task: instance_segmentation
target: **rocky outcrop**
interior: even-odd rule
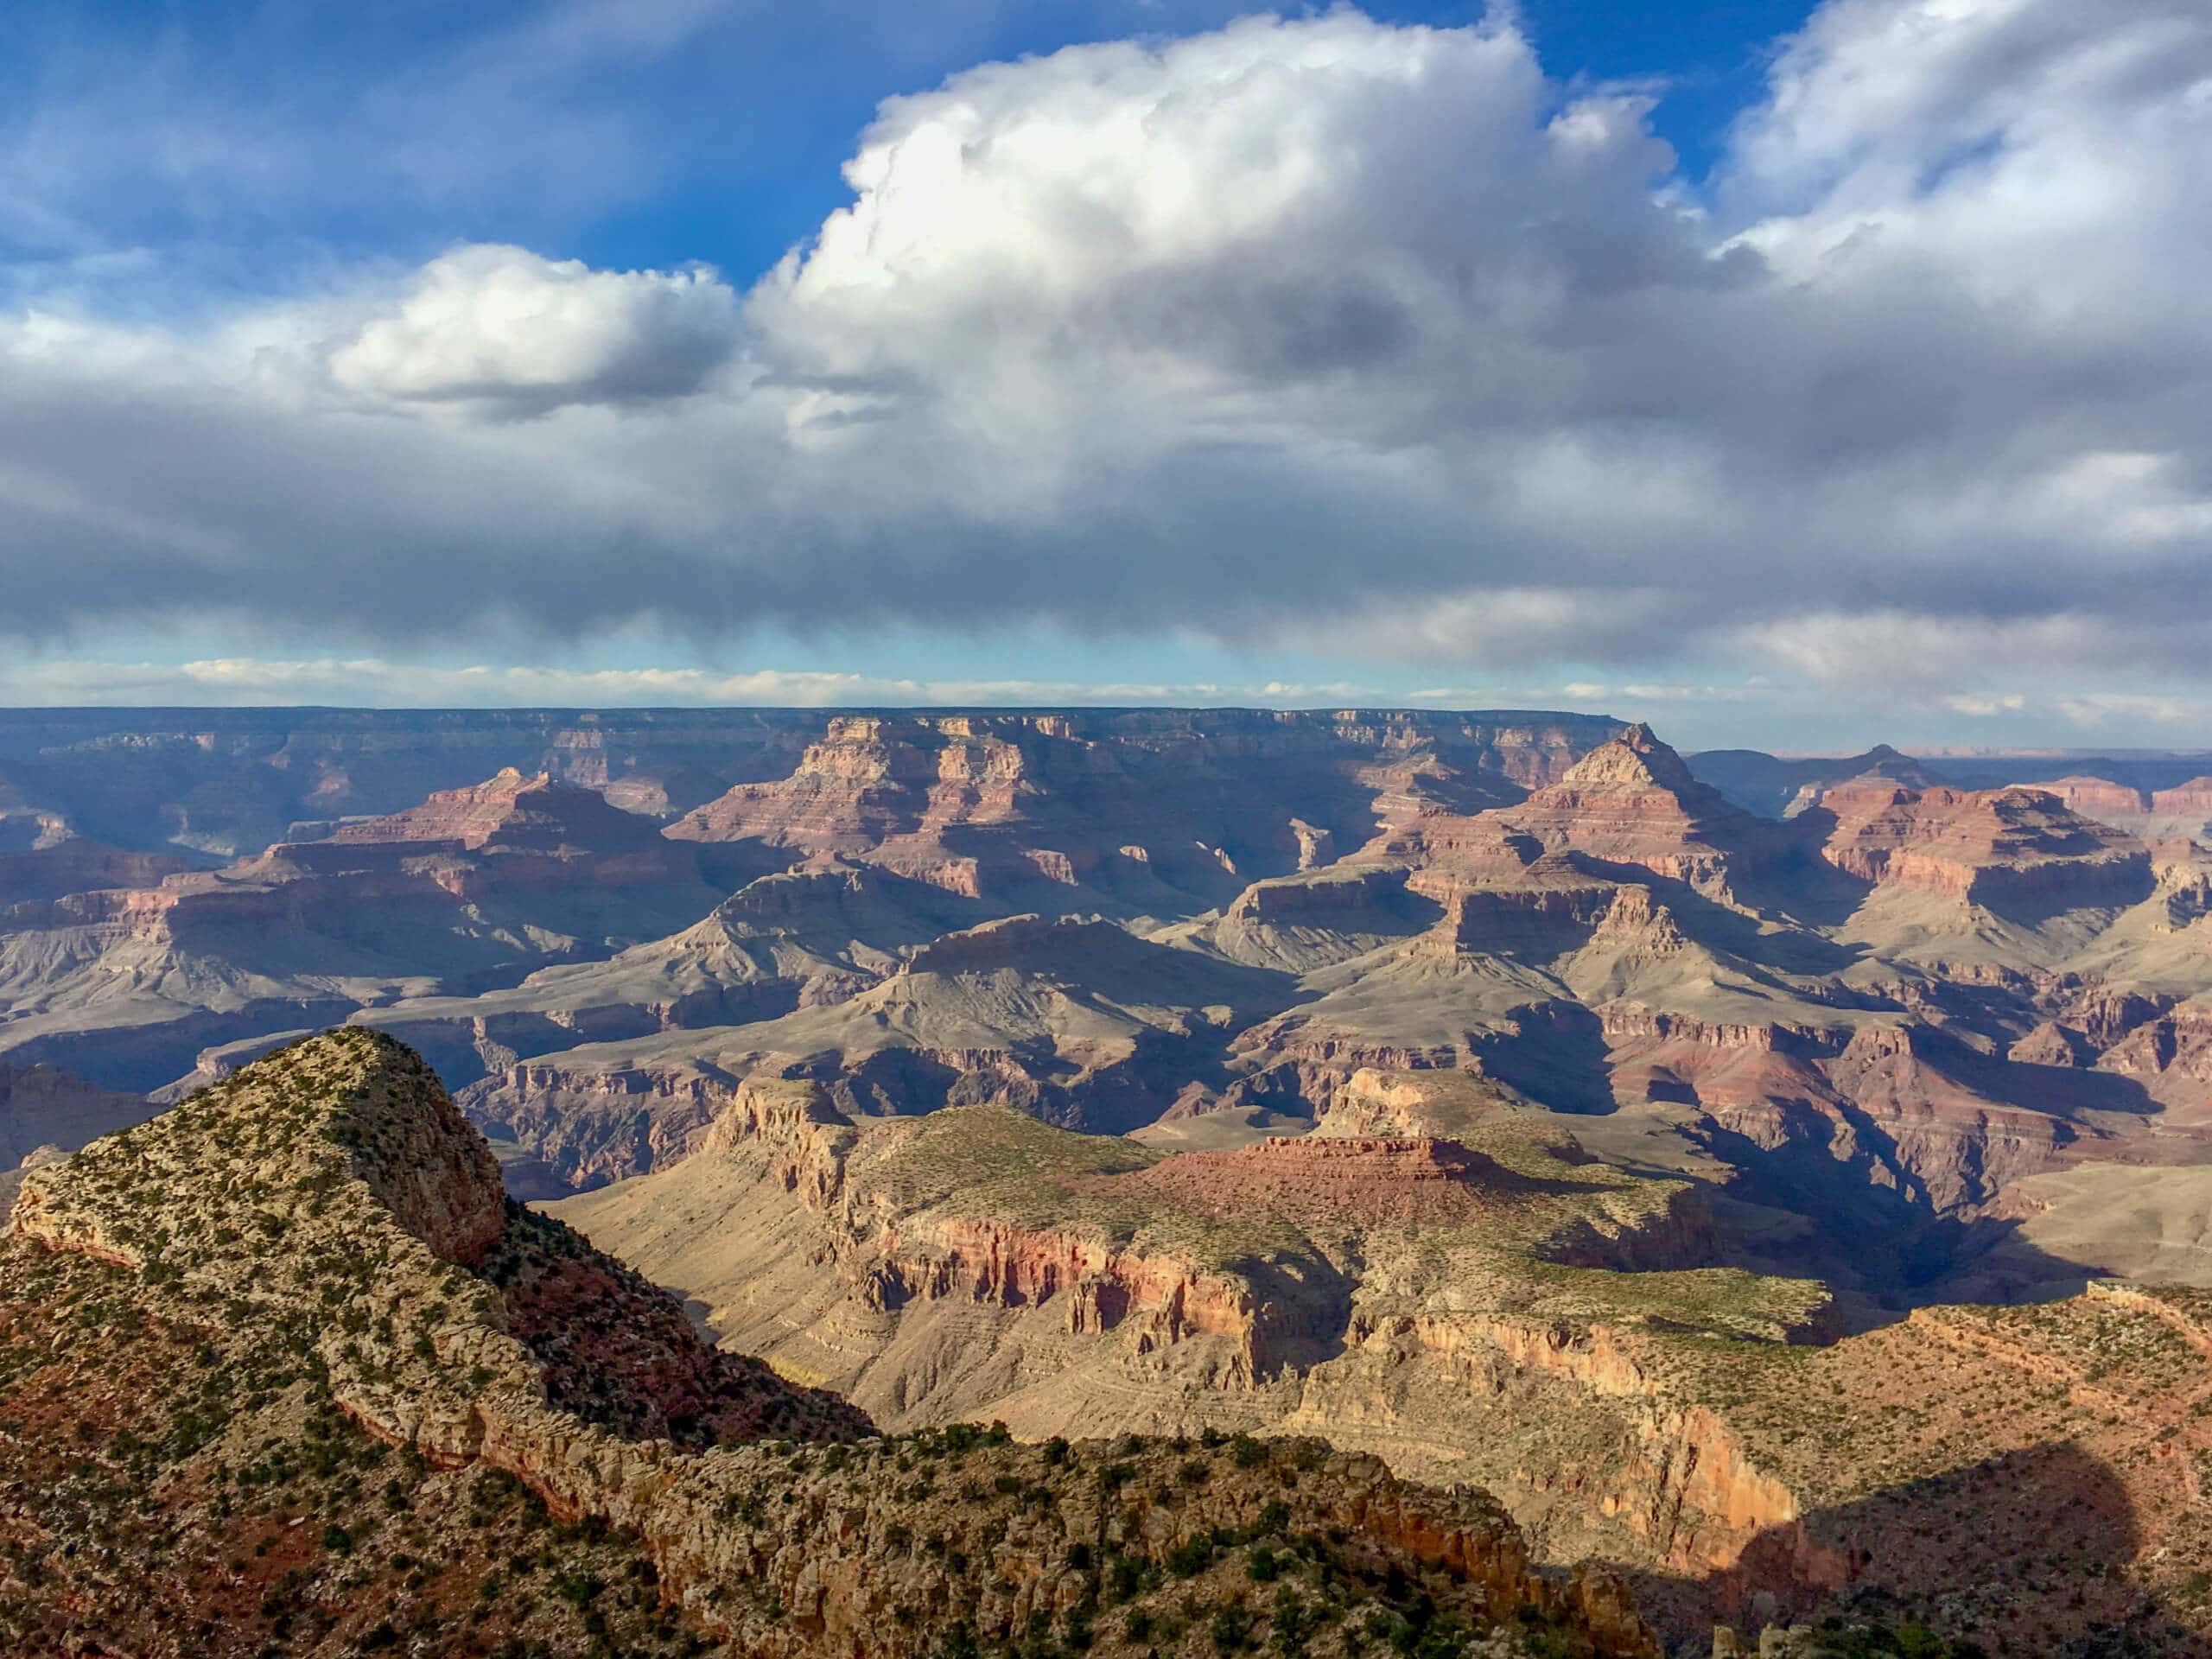
[[[1619,887],[1592,936],[1592,945],[1651,960],[1679,956],[1691,948],[1691,942],[1668,906],[1656,900],[1648,887],[1630,883]]]
[[[2208,1103],[2212,1103],[2212,1008],[2199,998],[2136,1025],[2098,1055],[2098,1069],[2142,1080],[2156,1088],[2161,1098],[2171,1099],[2190,1122],[2203,1122]]]
[[[1910,788],[1886,780],[1840,785],[1823,795],[1819,810],[1828,827],[1822,855],[1836,868],[1866,883],[1924,888],[1987,907],[2116,906],[2138,901],[2151,892],[2150,856],[2139,842],[2069,811],[2055,795],[2031,787],[1980,791]]]
[[[286,1328],[299,1331],[327,1376],[329,1398],[365,1431],[438,1467],[480,1465],[513,1476],[562,1518],[599,1522],[636,1538],[668,1600],[701,1630],[776,1659],[918,1659],[948,1637],[1001,1640],[1064,1622],[1096,1602],[1103,1560],[1178,1561],[1185,1578],[1288,1526],[1344,1540],[1356,1572],[1433,1574],[1428,1593],[1484,1621],[1554,1618],[1583,1652],[1652,1659],[1659,1653],[1617,1582],[1587,1573],[1564,1582],[1538,1575],[1509,1518],[1484,1494],[1426,1491],[1394,1478],[1379,1462],[1290,1442],[1193,1459],[1191,1448],[1137,1443],[1020,1449],[971,1431],[919,1446],[846,1445],[868,1426],[848,1408],[751,1373],[756,1432],[779,1439],[693,1452],[593,1420],[638,1408],[584,1387],[571,1305],[598,1325],[626,1285],[619,1268],[518,1255],[512,1224],[489,1268],[500,1279],[537,1275],[505,1295],[456,1270],[486,1224],[484,1156],[423,1067],[387,1039],[356,1031],[298,1046],[211,1090],[162,1121],[41,1173],[13,1224],[16,1241],[127,1267],[143,1305],[167,1318],[220,1311],[225,1340],[251,1346]],[[627,1366],[580,1328],[584,1357],[610,1361],[672,1427],[671,1403],[716,1407],[733,1382],[701,1391],[699,1364]],[[963,1471],[958,1497],[911,1474],[917,1455]],[[762,1129],[803,1130],[809,1119],[765,1096],[755,1103]],[[453,1190],[394,1178],[428,1162]],[[655,1339],[681,1344],[690,1333],[669,1309]],[[822,1457],[791,1459],[791,1439],[833,1443]]]
[[[1313,1131],[1315,1138],[1456,1138],[1491,1116],[1512,1109],[1512,1093],[1477,1074],[1455,1071],[1361,1069],[1330,1099]]]
[[[1229,921],[1251,925],[1293,926],[1300,925],[1340,923],[1349,917],[1360,918],[1388,902],[1404,886],[1402,877],[1383,869],[1346,868],[1320,878],[1294,880],[1276,880],[1255,883],[1243,890],[1224,913]]]
[[[1692,1045],[1702,1048],[1816,1055],[1837,1053],[1850,1040],[1853,1027],[1818,1026],[1784,1021],[1751,1023],[1708,1020],[1654,1010],[1630,1001],[1608,1004],[1599,1015],[1602,1031],[1609,1042],[1624,1043],[1644,1039]]]
[[[2088,1063],[2090,1057],[2087,1038],[2054,1021],[2045,1020],[2009,1047],[2006,1058],[2017,1064],[2074,1068]]]
[[[511,1065],[460,1091],[459,1100],[469,1120],[544,1161],[569,1188],[589,1187],[636,1175],[686,1155],[737,1092],[740,1081],[712,1066],[696,1064],[583,1066],[553,1058]]]
[[[510,766],[485,781],[461,788],[432,791],[423,803],[391,815],[339,821],[313,843],[337,845],[452,842],[474,851],[494,842],[537,842],[556,845],[567,839],[575,819],[594,818],[594,829],[633,822],[628,814],[608,819],[602,798],[596,791],[556,782],[544,772],[531,777]]]
[[[1337,846],[1354,844],[1375,818],[1438,798],[1491,804],[1551,779],[1616,728],[1604,721],[1514,716],[1208,710],[1090,714],[837,716],[786,780],[741,787],[679,819],[670,833],[689,840],[755,842],[801,854],[844,853],[963,893],[1016,897],[1048,883],[1148,903],[1172,891],[1228,899],[1254,878],[1316,868]]]
[[[18,905],[45,903],[74,893],[92,890],[156,887],[168,877],[199,868],[197,861],[183,855],[112,848],[79,837],[66,836],[29,849],[11,850],[0,846],[0,914]]]
[[[1571,849],[1604,865],[1632,867],[1726,898],[1732,868],[1738,876],[1779,860],[1786,841],[1695,779],[1677,754],[1640,724],[1592,753],[1554,784],[1500,813],[1503,822],[1553,851]]]
[[[1529,867],[1524,877],[1500,886],[1466,886],[1426,871],[1414,877],[1415,891],[1442,893],[1445,915],[1421,942],[1423,949],[1445,955],[1475,952],[1548,961],[1583,946],[1613,912],[1618,890],[1610,884],[1593,880],[1561,861],[1547,867],[1541,861]]]
[[[950,932],[914,950],[897,970],[908,975],[969,973],[1033,965],[1055,967],[1085,952],[1112,951],[1127,954],[1130,936],[1122,929],[1100,920],[1071,917],[1052,918],[1033,913],[996,919],[969,929]]]
[[[1781,1478],[1762,1468],[1737,1429],[1709,1408],[1671,1400],[1664,1362],[1640,1338],[1605,1325],[1579,1329],[1558,1324],[1507,1319],[1446,1320],[1401,1318],[1355,1323],[1353,1340],[1426,1354],[1479,1389],[1503,1388],[1502,1369],[1567,1382],[1586,1395],[1624,1403],[1622,1443],[1597,1490],[1579,1491],[1578,1500],[1622,1522],[1674,1570],[1689,1573],[1726,1573],[1753,1542],[1798,1526],[1800,1499]],[[1821,1561],[1816,1568],[1832,1588],[1846,1581],[1841,1562]],[[1539,1488],[1554,1484],[1556,1471],[1527,1471],[1522,1478]]]
[[[475,1267],[499,1238],[505,1226],[505,1196],[496,1163],[480,1135],[474,1133],[425,1066],[405,1067],[395,1058],[368,1071],[337,1135],[353,1152],[353,1166],[371,1194],[397,1224],[446,1260],[467,1267]]]

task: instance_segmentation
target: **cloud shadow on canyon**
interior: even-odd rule
[[[2126,1574],[2151,1539],[2119,1470],[2071,1441],[2047,1441],[1891,1484],[1850,1503],[1817,1510],[1758,1533],[1732,1565],[1697,1575],[1648,1573],[1633,1575],[1639,1601],[1684,1652],[1705,1653],[1707,1630],[1727,1624],[1755,1644],[1763,1624],[1840,1621],[1890,1626],[1921,1624],[1973,1636],[1991,1653],[2031,1653],[2074,1659],[2136,1659],[2137,1656],[2212,1659],[2212,1644],[2176,1622],[2165,1608]]]

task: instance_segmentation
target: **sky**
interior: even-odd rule
[[[0,15],[0,703],[1154,702],[1565,707],[1644,718],[1687,744],[2212,745],[2212,321],[2200,270],[2212,237],[2212,10],[2187,0],[1726,0],[1630,9],[1590,0],[1278,10],[1190,0],[541,0],[537,3],[19,0]]]

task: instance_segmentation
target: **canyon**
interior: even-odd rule
[[[1681,755],[1646,727],[1571,713],[1089,709],[1057,711],[16,711],[0,715],[0,1173],[20,1233],[127,1276],[147,1262],[56,1217],[78,1147],[225,1099],[321,1030],[427,1062],[442,1134],[482,1147],[374,1198],[469,1273],[506,1261],[504,1324],[549,1405],[696,1450],[809,1405],[837,1445],[1005,1425],[1007,1468],[1052,1487],[1036,1447],[1109,1438],[1288,1447],[1315,1436],[1393,1490],[1478,1488],[1534,1575],[1527,1605],[1596,1628],[1631,1605],[1669,1647],[1771,1622],[1897,1616],[1997,1651],[2196,1651],[2212,1609],[2200,1604],[2205,1293],[2212,1290],[2212,771],[2205,756]],[[627,1449],[542,1443],[538,1406],[494,1422],[392,1356],[329,1408],[372,1439],[519,1480],[556,1514],[629,1529],[673,1584],[708,1522],[564,1496],[547,1459],[642,1471]],[[508,1349],[430,1333],[438,1372],[507,1374]],[[2101,1518],[2063,1557],[2035,1529],[2075,1509]],[[1599,1574],[1572,1608],[1555,1586],[1577,1566]]]
[[[338,1653],[401,1644],[620,1638],[622,1652],[702,1652],[709,1642],[789,1658],[863,1652],[915,1659],[952,1637],[969,1643],[1065,1633],[1087,1648],[1111,1628],[1129,1643],[1197,1652],[1215,1626],[1343,1651],[1367,1625],[1448,1634],[1457,1652],[1655,1659],[1660,1651],[1615,1579],[1539,1575],[1513,1525],[1483,1493],[1421,1489],[1318,1441],[1170,1443],[1130,1439],[1016,1446],[1002,1430],[885,1438],[851,1405],[702,1344],[674,1304],[561,1228],[506,1202],[491,1154],[419,1059],[391,1039],[352,1030],[288,1046],[151,1122],[109,1139],[27,1182],[0,1257],[0,1398],[20,1414],[71,1389],[81,1459],[26,1507],[27,1448],[13,1431],[0,1458],[0,1626],[16,1651],[235,1651],[265,1637],[289,1651]],[[376,1508],[349,1499],[363,1469],[399,1471]],[[164,1351],[182,1351],[181,1376],[118,1389]],[[315,1538],[282,1516],[320,1502],[334,1518]],[[106,1471],[127,1464],[143,1482],[144,1503],[125,1501]],[[529,1548],[486,1557],[487,1527]],[[74,1332],[56,1344],[28,1339],[41,1320]]]
[[[1933,1306],[1861,1325],[1820,1281],[1727,1266],[1709,1198],[1692,1182],[1628,1172],[1581,1147],[1556,1117],[1433,1086],[1424,1074],[1362,1072],[1310,1135],[1184,1154],[1055,1129],[1001,1106],[957,1107],[906,1122],[854,1122],[815,1084],[747,1082],[694,1154],[663,1172],[560,1203],[551,1212],[687,1295],[703,1327],[790,1376],[846,1394],[893,1429],[994,1417],[1031,1440],[1097,1431],[1189,1436],[1321,1434],[1410,1478],[1488,1489],[1546,1560],[1605,1563],[1638,1584],[1647,1613],[1673,1632],[1765,1613],[1817,1619],[1872,1599],[1900,1603],[2000,1651],[2057,1651],[2098,1623],[2153,1631],[2160,1651],[2196,1651],[2203,1637],[2164,1621],[2190,1602],[2187,1565],[2212,1546],[2199,1493],[2212,1458],[2212,1297],[2099,1279],[2065,1300],[2014,1308]],[[2089,1538],[2119,1569],[2094,1587],[2054,1556],[2060,1597],[2018,1594],[2009,1580],[2082,1504],[2101,1516]],[[1979,1598],[1972,1617],[1940,1619],[1932,1609]],[[1936,1561],[1921,1541],[1939,1524],[1948,1541]]]

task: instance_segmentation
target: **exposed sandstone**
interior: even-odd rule
[[[1560,780],[1501,814],[1506,823],[1551,849],[1573,849],[1605,864],[1633,866],[1718,896],[1726,896],[1732,871],[1739,876],[1779,857],[1781,837],[1695,779],[1676,753],[1640,725],[1589,754]]]
[[[1675,1517],[1657,1556],[1688,1566],[1757,1529],[1698,1507],[1718,1497],[1694,1480],[1667,1500],[1649,1500],[1633,1448],[1679,1433],[1659,1362],[1610,1287],[1638,1278],[1647,1308],[1687,1294],[1676,1319],[1744,1320],[1771,1338],[1809,1311],[1797,1287],[1776,1287],[1790,1312],[1757,1312],[1764,1291],[1745,1276],[1700,1271],[1714,1246],[1708,1219],[1679,1185],[1624,1183],[1566,1143],[1538,1152],[1541,1124],[1501,1125],[1480,1147],[1421,1137],[1335,1135],[1172,1157],[1059,1135],[1001,1112],[854,1128],[817,1096],[748,1087],[695,1160],[650,1181],[567,1209],[585,1228],[670,1266],[720,1244],[666,1224],[677,1215],[726,1216],[770,1230],[789,1268],[739,1246],[728,1256],[739,1278],[693,1287],[718,1327],[765,1344],[779,1365],[839,1382],[891,1422],[931,1422],[961,1411],[998,1415],[1040,1437],[1087,1421],[1142,1429],[1320,1427],[1411,1472],[1513,1484],[1540,1452],[1521,1442],[1527,1391],[1567,1389],[1546,1410],[1625,1459],[1614,1503],[1591,1503],[1579,1528],[1635,1531],[1654,1501]],[[1364,1100],[1481,1134],[1502,1107],[1431,1098],[1427,1078],[1366,1077]],[[1637,1382],[1590,1413],[1591,1354]],[[1503,1439],[1471,1452],[1460,1426],[1478,1421]],[[1696,1459],[1654,1451],[1684,1481]],[[789,1195],[784,1219],[775,1220],[766,1194]]]
[[[1612,729],[1607,722],[1456,715],[1166,711],[1095,715],[836,716],[787,780],[741,787],[678,820],[671,834],[705,842],[753,842],[798,853],[843,852],[964,893],[1018,896],[1046,881],[1152,903],[1173,891],[1230,897],[1251,877],[1313,868],[1334,846],[1357,842],[1368,822],[1420,797],[1493,803],[1549,780]],[[1274,780],[1266,791],[1250,785],[1263,767]]]
[[[2079,906],[2131,903],[2149,894],[2149,855],[2131,837],[2074,814],[2054,795],[2032,787],[1980,791],[1914,788],[1872,779],[1829,789],[1821,798],[1820,812],[1831,824],[1822,854],[1834,867],[1864,882],[1921,887],[1996,908],[2035,903]]]

